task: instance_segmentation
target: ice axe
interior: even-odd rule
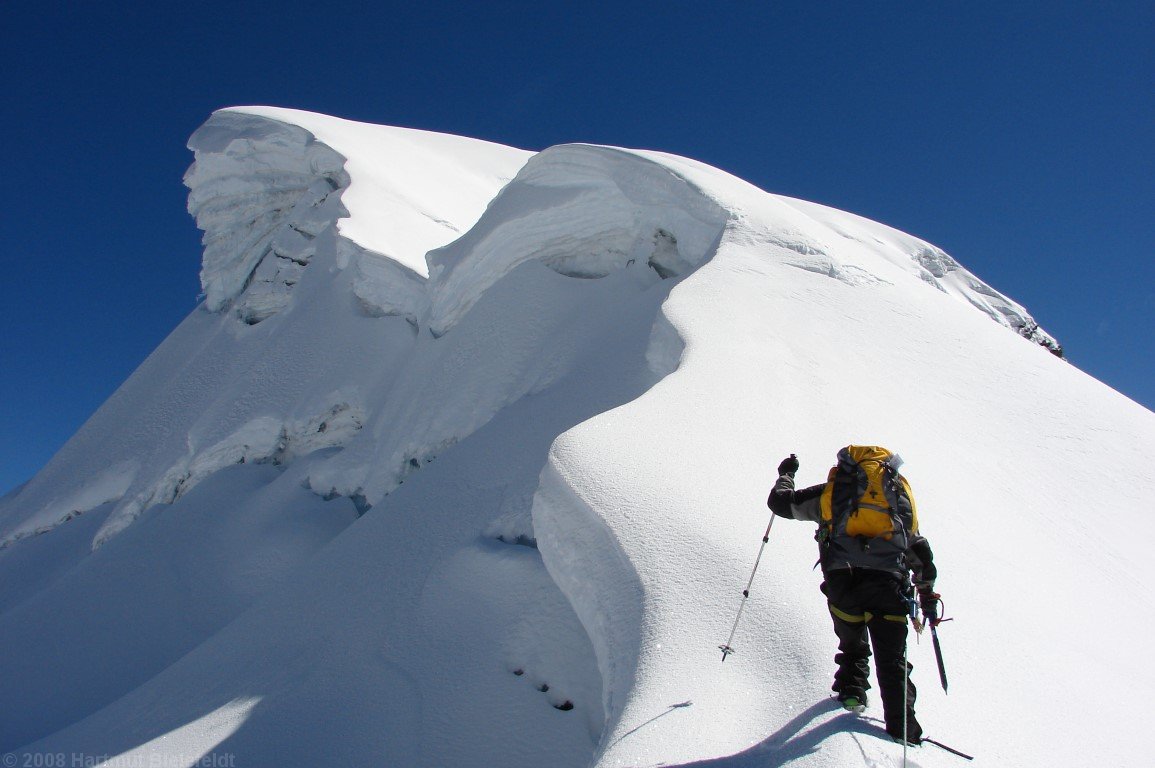
[[[926,616],[931,632],[933,649],[935,654],[939,676],[944,693],[948,692],[948,682],[939,639],[937,632],[937,625],[945,621],[951,621],[953,618],[939,618],[945,611],[945,605],[939,596],[935,595],[936,606],[933,615]]]
[[[948,683],[939,640],[937,633],[937,628],[933,623],[931,627],[932,643],[936,658],[940,680],[944,693],[948,691]]]

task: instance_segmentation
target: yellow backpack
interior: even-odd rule
[[[911,536],[918,533],[917,511],[909,483],[896,471],[900,462],[895,454],[879,446],[851,446],[839,450],[837,465],[830,470],[820,501],[822,526],[818,534],[823,546],[823,568],[851,567],[855,566],[900,571],[905,569],[903,557]]]

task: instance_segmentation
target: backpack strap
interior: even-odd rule
[[[905,477],[897,473],[896,480],[903,491],[911,509],[911,526],[909,532],[910,536],[918,535],[919,528],[918,521],[917,506],[909,484]]]

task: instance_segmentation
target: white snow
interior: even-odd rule
[[[835,644],[813,565],[812,525],[777,520],[726,664],[720,659],[769,516],[764,502],[780,458],[798,453],[801,483],[819,483],[841,445],[876,442],[901,451],[940,570],[939,587],[955,620],[940,627],[952,694],[939,691],[929,641],[911,645],[921,720],[929,735],[977,755],[975,765],[1134,765],[1146,758],[1136,721],[1152,679],[1143,662],[1152,626],[1141,513],[1154,493],[1155,416],[1049,353],[1055,344],[1024,310],[925,241],[853,215],[768,193],[701,163],[660,153],[573,144],[530,153],[457,137],[360,124],[292,110],[252,107],[219,111],[191,138],[190,208],[205,231],[204,301],[32,481],[0,501],[1,752],[185,765],[216,757],[238,765],[554,766],[900,766],[901,752],[872,721],[842,713],[827,699]],[[929,746],[911,753],[912,766],[955,766],[960,759]]]

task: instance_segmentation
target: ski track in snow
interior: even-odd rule
[[[1146,557],[1130,531],[1155,487],[1146,459],[1155,447],[1153,415],[1048,353],[1055,343],[1024,311],[929,243],[857,216],[767,193],[705,164],[661,153],[571,144],[533,154],[474,140],[249,106],[217,113],[190,139],[189,209],[205,232],[204,301],[32,481],[0,501],[0,677],[6,679],[0,753],[103,755],[191,764],[208,755],[231,755],[238,765],[901,766],[901,752],[870,719],[845,714],[827,698],[834,642],[816,582],[811,525],[777,522],[727,663],[718,660],[768,516],[764,503],[779,458],[797,452],[802,484],[820,481],[838,446],[875,441],[902,451],[940,567],[940,587],[956,620],[942,629],[953,694],[938,692],[928,642],[911,645],[923,727],[990,765],[1128,764],[1136,758],[1127,722],[1148,682],[1136,663],[1149,635],[1150,599],[1135,592]],[[1125,692],[1064,723],[1039,715],[1060,669],[1066,696],[1093,696],[1112,680]],[[929,746],[911,752],[908,765],[955,766],[960,759]],[[1098,616],[1139,617],[1112,627],[1110,654],[1103,654]],[[1055,739],[1058,726],[1106,735],[1094,744]],[[1108,530],[1095,525],[1105,492],[1112,497]]]

